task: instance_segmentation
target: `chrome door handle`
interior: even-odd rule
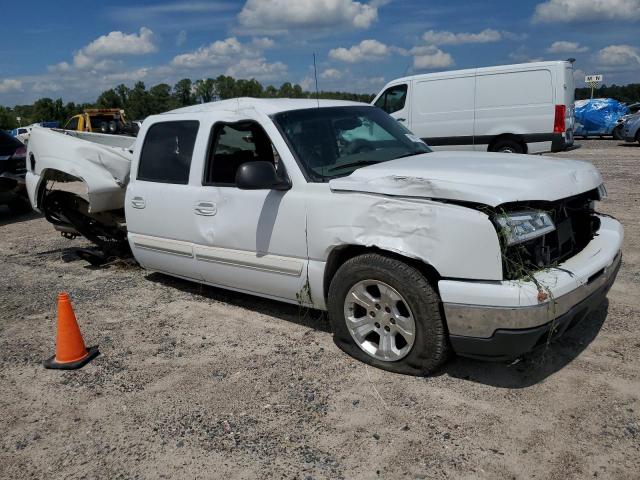
[[[146,207],[146,203],[144,199],[144,198],[137,196],[132,199],[131,203],[133,207],[138,209],[142,209]]]
[[[205,216],[214,216],[217,212],[217,208],[215,204],[216,203],[203,201],[196,204],[195,209],[195,214]]]

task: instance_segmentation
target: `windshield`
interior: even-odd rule
[[[318,108],[289,111],[274,115],[274,120],[292,148],[309,179],[322,182],[336,177],[349,175],[358,168],[407,156],[431,152],[428,146],[390,116],[378,108],[363,106]]]

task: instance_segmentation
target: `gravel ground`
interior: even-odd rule
[[[348,357],[333,345],[326,319],[318,312],[299,311],[296,307],[180,281],[132,267],[93,268],[73,256],[72,249],[87,242],[62,239],[45,220],[34,214],[14,218],[0,207],[0,253],[3,267],[0,282],[0,478],[258,478],[262,479],[489,478],[638,478],[640,467],[640,268],[640,147],[606,140],[582,141],[582,148],[558,156],[590,160],[602,170],[610,195],[600,208],[622,220],[626,229],[623,266],[606,303],[587,320],[543,353],[531,355],[514,364],[485,363],[455,358],[430,378],[405,377],[375,370]],[[87,345],[99,344],[102,355],[82,369],[68,372],[42,369],[41,361],[53,354],[55,333],[55,302],[58,291],[69,290]]]

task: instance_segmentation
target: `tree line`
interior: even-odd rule
[[[123,84],[102,92],[94,103],[85,103],[77,104],[73,102],[64,103],[62,99],[40,98],[30,105],[17,105],[12,108],[0,106],[0,129],[12,129],[18,126],[17,117],[21,117],[20,124],[24,125],[44,121],[58,121],[63,125],[71,117],[88,108],[123,108],[129,120],[143,119],[147,116],[186,106],[218,100],[247,96],[265,98],[316,98],[316,92],[304,91],[300,85],[287,82],[277,88],[271,84],[265,87],[255,79],[245,80],[222,75],[215,78],[209,78],[193,81],[187,78],[180,80],[173,86],[163,83],[147,88],[143,82],[139,81],[131,88]],[[325,99],[353,100],[369,103],[375,95],[332,91],[320,91],[318,97]]]
[[[614,84],[610,86],[602,85],[601,87],[594,89],[593,98],[612,98],[628,104],[640,102],[640,83],[633,83],[627,85],[619,86]],[[588,99],[591,97],[591,89],[587,87],[580,88],[576,88],[575,95],[575,100]]]

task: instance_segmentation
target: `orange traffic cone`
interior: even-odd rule
[[[56,354],[52,357],[44,362],[44,367],[51,369],[76,369],[82,367],[94,358],[100,354],[96,346],[86,349],[68,294],[62,291],[58,298],[58,324],[56,344]]]

